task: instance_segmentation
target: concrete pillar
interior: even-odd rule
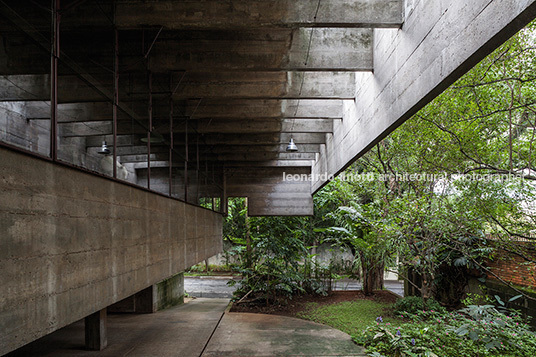
[[[157,305],[155,302],[155,285],[153,285],[135,294],[134,297],[135,302],[134,309],[134,313],[153,313],[157,311]]]
[[[86,349],[90,350],[99,351],[104,349],[107,345],[107,313],[106,308],[90,315],[85,318],[85,343]]]

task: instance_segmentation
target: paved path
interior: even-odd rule
[[[222,298],[231,298],[236,287],[231,287],[226,284],[232,278],[228,276],[201,276],[199,277],[185,277],[185,290],[190,296],[197,297]],[[334,290],[361,290],[361,283],[355,280],[345,279],[334,282]],[[403,297],[403,283],[395,280],[387,280],[384,282],[385,288]]]
[[[26,346],[7,356],[12,357],[63,356],[124,357],[166,357],[170,356],[185,357],[199,357],[215,329],[219,323],[229,303],[229,299],[197,299],[185,304],[151,314],[112,314],[108,316],[108,347],[100,352],[84,351],[84,322],[80,321],[64,328]]]
[[[109,315],[108,320],[108,347],[102,352],[83,351],[84,327],[82,320],[30,344],[7,356],[12,357],[55,356],[130,357],[194,357],[241,356],[365,356],[363,349],[352,342],[350,336],[332,328],[311,322],[287,317],[256,314],[224,313],[229,303],[229,299],[217,299],[199,298],[180,306],[150,314],[137,315],[133,314]]]
[[[210,357],[231,356],[235,357],[246,356],[266,357],[277,356],[366,356],[362,348],[353,343],[350,336],[340,331],[327,326],[299,319],[273,315],[242,313],[226,313],[206,348],[203,357]]]

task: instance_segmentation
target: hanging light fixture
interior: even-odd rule
[[[102,144],[101,148],[99,149],[98,154],[105,155],[110,155],[111,153],[110,149],[107,146],[107,145],[106,141],[103,141]]]
[[[294,142],[292,137],[291,137],[287,147],[286,150],[288,152],[297,152],[298,150],[298,148]]]

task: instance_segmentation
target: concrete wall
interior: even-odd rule
[[[405,121],[472,67],[536,16],[536,0],[473,0],[469,1],[451,0],[442,1],[428,0],[406,0],[405,21],[400,30],[375,29],[373,38],[374,64],[374,73],[362,73],[357,75],[356,100],[345,100],[343,120],[335,122],[333,135],[329,135],[327,142],[313,168],[313,174],[338,174]],[[321,179],[313,183],[313,193],[327,182]]]
[[[169,277],[221,251],[222,218],[219,214],[142,190],[8,150],[0,148],[0,299],[0,355],[91,314]]]

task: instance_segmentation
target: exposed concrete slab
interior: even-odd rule
[[[108,316],[108,347],[101,352],[84,351],[84,330],[83,321],[77,322],[7,355],[11,357],[56,356],[88,356],[111,357],[123,356],[136,357],[145,357],[149,356],[160,357],[180,356],[185,357],[199,357],[228,305],[230,299],[196,299],[186,304],[148,315],[112,314]]]
[[[350,336],[338,330],[322,325],[303,320],[279,316],[256,314],[224,313],[230,299],[212,299],[198,298],[183,305],[149,315],[113,314],[108,316],[108,346],[105,350],[97,352],[84,350],[84,329],[82,321],[77,322],[7,355],[7,357],[61,356],[68,357],[75,356],[114,357],[118,356],[141,357],[152,356],[157,357],[240,356],[365,356],[363,349],[352,342]]]
[[[214,98],[285,98],[294,99],[298,98],[339,99],[346,99],[353,98],[356,90],[355,73],[350,72],[247,72],[184,72],[177,74],[153,74],[154,83],[166,83],[170,81],[181,84],[177,89],[172,86],[168,89],[159,87],[152,89],[154,98],[167,98],[174,89],[174,100],[209,97]],[[46,74],[31,74],[29,75],[0,76],[0,98],[5,101],[50,101],[50,76]],[[103,96],[76,75],[61,75],[58,80],[58,103],[96,102],[107,100]],[[148,95],[147,80],[146,76],[139,74],[133,74],[128,79],[119,81],[120,90],[131,100],[146,100]],[[113,88],[109,77],[95,77],[112,92]]]
[[[327,326],[299,319],[272,315],[241,313],[226,313],[206,348],[203,357],[240,356],[317,356],[366,356],[363,348],[358,346],[352,341],[350,336],[340,331]]]
[[[189,2],[178,2],[169,0],[149,3],[139,2],[134,6],[130,3],[125,4],[119,3],[117,18],[119,28],[130,28],[142,25],[164,26],[171,29],[194,28],[206,29],[217,28],[226,28],[281,27],[316,26],[353,27],[397,27],[403,22],[403,13],[402,0],[325,0],[319,3],[315,0],[308,0],[297,2],[293,0],[280,0],[267,2],[235,1],[231,4],[219,1]]]

